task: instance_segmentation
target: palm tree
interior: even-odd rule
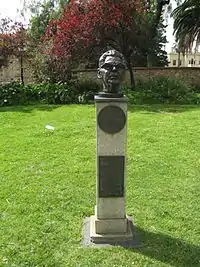
[[[184,46],[186,50],[190,49],[194,44],[196,49],[200,43],[200,1],[198,0],[185,0],[184,3],[179,6],[172,12],[172,16],[174,19],[174,31],[176,38],[176,40],[182,42],[180,43],[185,45]]]
[[[181,61],[180,59],[181,57],[181,53],[183,56],[183,60],[182,65],[185,66],[185,55],[187,55],[187,53],[192,53],[192,47],[189,42],[189,37],[187,33],[186,35],[180,36],[178,40],[177,38],[176,41],[173,47],[174,50],[177,54],[178,52],[178,67],[182,66],[181,65]]]

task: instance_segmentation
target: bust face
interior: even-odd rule
[[[119,56],[115,55],[107,55],[104,62],[99,69],[98,74],[98,78],[102,79],[104,87],[104,91],[111,92],[117,92],[119,88],[119,86],[122,81],[124,77],[125,70],[125,66],[122,61],[122,60]]]

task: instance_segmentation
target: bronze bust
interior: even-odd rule
[[[103,92],[99,93],[100,96],[107,97],[121,97],[124,95],[118,90],[120,89],[120,85],[124,78],[126,64],[123,55],[119,52],[115,50],[109,50],[102,55],[99,60],[99,65],[97,77],[103,81]]]

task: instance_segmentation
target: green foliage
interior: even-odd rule
[[[134,66],[145,66],[152,67],[167,66],[168,64],[167,52],[164,49],[165,44],[167,43],[166,34],[166,25],[165,27],[163,18],[160,18],[160,22],[157,26],[156,32],[154,38],[149,35],[152,30],[151,27],[151,19],[152,21],[154,15],[151,12],[146,18],[141,20],[137,22],[138,27],[137,46],[133,53],[132,60]]]
[[[0,106],[13,105],[20,105],[37,103],[60,104],[83,103],[88,103],[94,99],[94,94],[101,90],[102,85],[91,80],[84,80],[86,81],[79,82],[75,81],[61,84],[57,83],[53,84],[49,83],[30,85],[23,86],[22,84],[14,83],[7,84],[0,87]],[[123,90],[129,99],[129,103],[134,104],[200,104],[200,93],[196,89],[185,82],[175,78],[160,76],[162,77],[154,77],[147,80],[137,80],[135,91],[133,91],[128,87],[124,87]]]
[[[102,88],[102,86],[101,84],[91,80],[84,80],[84,81],[76,83],[76,87],[79,93],[79,102],[84,104],[85,103],[90,103],[92,101],[93,103],[95,93],[99,92]]]
[[[40,5],[40,9],[36,12],[35,16],[32,16],[30,23],[29,36],[31,39],[33,41],[37,43],[45,33],[46,30],[49,24],[50,19],[53,17],[54,11],[54,2],[52,1],[48,1],[44,3],[41,3]]]
[[[19,83],[11,83],[4,85],[0,86],[0,106],[15,105],[20,105],[37,103],[58,104],[66,104],[77,103],[81,102],[82,103],[86,103],[90,100],[92,100],[95,92],[99,91],[100,85],[91,81],[85,81],[81,83],[75,82],[74,83],[52,84],[49,83],[43,84],[28,85],[24,86]]]
[[[102,89],[102,85],[101,84],[96,82],[92,80],[84,80],[80,82],[76,82],[75,84],[75,88],[76,87],[80,95],[81,94],[82,94],[90,92],[97,92],[101,90]]]
[[[20,84],[15,83],[11,83],[0,87],[0,104],[1,106],[6,105],[11,105],[24,104],[24,89],[22,85]]]
[[[1,87],[0,90],[0,100],[1,98],[0,104],[1,106],[6,105],[29,104],[35,103],[62,104],[77,103],[78,101],[77,93],[76,88],[73,88],[67,84],[44,84],[32,85],[22,86],[21,84],[15,83],[11,83],[13,84],[8,84]]]
[[[33,56],[34,54],[34,56],[31,61],[31,68],[33,76],[35,80],[38,83],[44,82],[49,83],[54,83],[63,82],[61,83],[68,82],[71,78],[71,66],[68,61],[67,61],[62,58],[58,58],[52,55],[48,56],[44,54],[42,54],[37,50],[36,49],[32,55]]]
[[[42,51],[43,48],[41,44],[42,42],[42,37],[44,36],[48,26],[51,19],[57,16],[55,9],[57,9],[54,7],[58,4],[57,1],[49,0],[44,2],[39,5],[40,6],[32,17],[30,22],[30,26],[28,30],[29,38],[30,42],[29,47],[29,56],[32,58],[31,63],[31,68],[33,76],[37,82],[46,82],[55,83],[59,81],[65,82],[69,77],[70,72],[69,67],[69,62],[63,59],[62,57],[58,59],[52,55],[45,55]]]
[[[138,43],[137,48],[139,53],[139,57],[133,58],[133,62],[137,62],[137,58],[140,61],[134,65],[136,66],[146,66],[150,67],[155,66],[164,66],[168,65],[167,54],[163,47],[167,43],[166,36],[166,28],[165,21],[163,15],[163,11],[171,5],[167,2],[169,1],[165,1],[155,0],[157,1],[149,0],[144,1],[146,9],[149,11],[142,15],[143,19],[137,22],[137,27],[139,30],[137,37],[137,41]]]
[[[168,60],[167,53],[164,48],[164,46],[167,42],[166,35],[166,27],[163,23],[159,23],[158,27],[157,28],[157,34],[155,38],[151,40],[149,46],[149,50],[147,60],[147,66],[152,67],[163,67],[168,65]]]
[[[130,103],[137,104],[163,104],[161,103],[170,104],[199,104],[199,97],[195,89],[188,84],[186,82],[176,78],[162,76],[160,77],[153,77],[147,80],[138,80],[136,86],[135,91],[132,91],[128,88],[124,88],[125,92],[129,99]]]
[[[199,43],[200,45],[200,15],[199,17],[200,11],[200,4],[199,0],[185,0],[182,4],[177,7],[172,13],[172,16],[174,20],[174,31],[176,39],[181,45],[184,49],[185,50],[190,50],[195,45],[197,50]]]

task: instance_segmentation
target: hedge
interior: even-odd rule
[[[11,83],[0,86],[0,106],[11,105],[24,105],[37,103],[58,104],[87,103],[92,100],[95,94],[102,89],[102,85],[99,84],[92,81],[86,81],[82,82],[75,82],[59,84],[43,84],[23,85],[19,83]],[[131,90],[129,87],[125,86],[122,89],[127,96],[130,104],[200,104],[200,95],[197,90],[184,82],[176,78],[160,77],[154,77],[148,80],[141,80],[137,81],[135,89]]]

